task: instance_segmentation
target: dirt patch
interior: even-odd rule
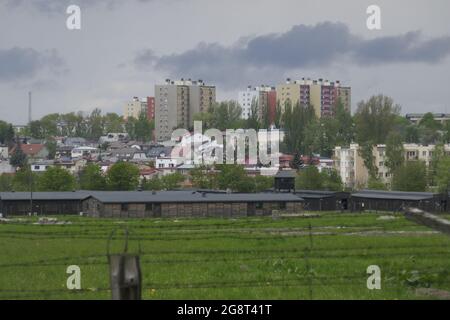
[[[43,218],[39,218],[38,222],[32,223],[35,225],[61,225],[72,224],[72,222],[68,221],[58,221],[58,219],[56,218],[51,218],[41,217]]]
[[[378,220],[385,221],[398,219],[397,217],[389,215],[383,215],[385,216],[381,216],[376,219]]]
[[[284,217],[292,217],[309,218],[318,218],[322,216],[319,214],[302,213],[298,213],[296,214],[282,214],[279,216]]]
[[[448,291],[430,288],[419,288],[415,290],[415,294],[419,296],[425,296],[430,297],[435,299],[444,300],[450,300],[450,292]]]
[[[363,231],[359,232],[343,233],[343,235],[354,236],[354,235],[359,236],[374,236],[372,235],[378,236],[376,235],[382,236],[391,235],[412,236],[419,236],[428,235],[439,234],[439,232],[435,231]]]

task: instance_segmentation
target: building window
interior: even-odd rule
[[[263,207],[263,203],[261,202],[257,202],[255,207],[257,208],[255,209],[262,209]]]
[[[121,210],[124,211],[128,211],[129,207],[128,204],[122,204],[121,206]]]
[[[145,211],[152,211],[153,209],[153,204],[151,203],[147,203],[145,206]]]
[[[287,208],[286,202],[280,202],[279,205],[279,209],[284,210]]]

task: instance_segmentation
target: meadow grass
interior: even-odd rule
[[[123,234],[121,228],[126,227],[130,230],[129,252],[140,252],[144,299],[415,299],[436,297],[417,295],[415,288],[450,289],[450,237],[407,221],[402,215],[389,214],[391,219],[383,219],[387,214],[363,213],[357,214],[331,212],[320,213],[318,217],[261,217],[230,219],[180,219],[98,219],[74,216],[57,216],[58,221],[71,222],[63,225],[36,225],[37,218],[16,219],[0,225],[0,299],[110,299],[109,272],[106,254],[107,240],[112,230],[119,228],[119,232],[111,243],[111,252],[121,252],[123,247]],[[66,268],[70,265],[80,265],[82,291],[69,291],[66,286],[67,277]],[[369,265],[377,265],[381,268],[382,290],[368,290],[366,284],[368,276],[366,270]]]

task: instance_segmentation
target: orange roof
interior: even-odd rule
[[[42,144],[21,144],[21,148],[23,152],[27,155],[32,156],[38,154],[45,146]]]

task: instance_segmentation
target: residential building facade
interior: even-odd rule
[[[148,99],[141,99],[137,97],[133,97],[132,101],[127,102],[123,109],[123,116],[126,121],[129,118],[133,118],[138,119],[141,113],[148,114]]]
[[[238,96],[238,102],[242,109],[242,113],[241,117],[244,119],[248,119],[253,113],[252,107],[254,104],[259,120],[262,120],[266,114],[269,118],[270,123],[273,123],[274,121],[276,110],[276,91],[274,87],[263,85],[259,87],[254,87],[248,86],[245,91],[239,91]]]
[[[331,81],[321,79],[317,80],[306,79],[298,80],[292,80],[288,78],[284,84],[277,85],[276,90],[276,94],[277,98],[280,103],[280,106],[283,111],[288,100],[292,106],[296,105],[298,103],[302,105],[312,105],[314,108],[318,118],[325,116],[333,116],[335,113],[335,108],[340,99],[343,104],[345,109],[349,112],[351,111],[351,88],[342,86],[340,81],[330,82]]]
[[[352,144],[348,147],[343,147],[339,146],[335,147],[334,152],[333,158],[334,162],[334,167],[341,177],[343,183],[346,188],[353,189],[364,187],[367,185],[368,177],[369,175],[363,159],[359,153],[359,149],[360,149],[358,144]]]
[[[414,124],[418,124],[422,119],[424,117],[425,113],[410,113],[405,116],[410,122]],[[442,113],[434,113],[433,116],[435,121],[436,121],[442,124],[450,120],[450,114]]]
[[[368,178],[368,173],[363,160],[357,151],[359,148],[358,144],[352,144],[349,148],[335,147],[334,151],[335,169],[338,171],[345,186],[349,188],[358,188],[367,186]],[[423,161],[428,169],[433,159],[434,150],[436,145],[403,144],[404,154],[405,161]],[[386,164],[387,163],[386,148],[386,144],[379,144],[374,146],[372,151],[374,163],[379,180],[389,186],[392,180],[392,173]],[[447,155],[450,156],[450,143],[443,146]]]
[[[193,125],[193,118],[195,113],[205,112],[216,102],[216,91],[215,86],[208,86],[201,80],[196,81],[188,80],[172,81],[168,78],[165,84],[155,86],[155,132],[157,141],[165,141],[170,139],[173,131],[178,128],[190,129]]]

